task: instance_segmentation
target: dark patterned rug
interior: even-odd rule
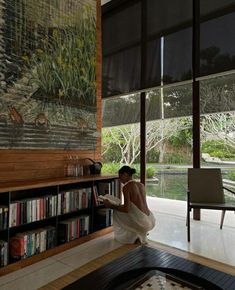
[[[139,289],[167,289],[165,288],[145,288],[141,286],[138,288],[133,288],[137,281],[144,281],[147,276],[151,277],[150,273],[165,273],[171,279],[182,286],[181,288],[177,287],[169,289],[188,289],[225,290],[235,290],[235,277],[233,276],[185,259],[160,250],[144,246],[132,250],[123,256],[104,266],[63,288],[65,290],[73,290],[77,289],[86,290],[90,289],[103,290]],[[150,287],[152,285],[146,284]]]

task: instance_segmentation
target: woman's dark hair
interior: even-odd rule
[[[135,168],[131,168],[131,167],[124,165],[126,166],[121,167],[118,172],[120,174],[126,173],[130,176],[131,176],[136,173],[136,169]]]

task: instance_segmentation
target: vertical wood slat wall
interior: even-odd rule
[[[101,156],[101,137],[98,137],[95,151],[81,151],[49,150],[6,150],[4,149],[0,150],[0,182],[8,181],[25,180],[58,177],[64,176],[64,168],[66,164],[66,157],[69,155],[75,155],[81,158],[89,157],[96,160],[100,160]],[[97,46],[96,55],[96,81],[97,87],[96,91],[97,103],[97,131],[101,133],[101,62],[101,0],[96,0],[97,10],[97,29],[96,48]]]

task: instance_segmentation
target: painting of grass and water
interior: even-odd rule
[[[65,149],[92,150],[96,144],[97,133],[96,118],[96,0],[0,0],[0,148]]]

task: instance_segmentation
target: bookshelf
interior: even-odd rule
[[[24,181],[0,184],[0,276],[21,268],[75,246],[112,231],[112,212],[97,202],[97,195],[108,193],[120,197],[120,185],[116,175],[94,175],[92,176],[58,178],[30,181]]]

